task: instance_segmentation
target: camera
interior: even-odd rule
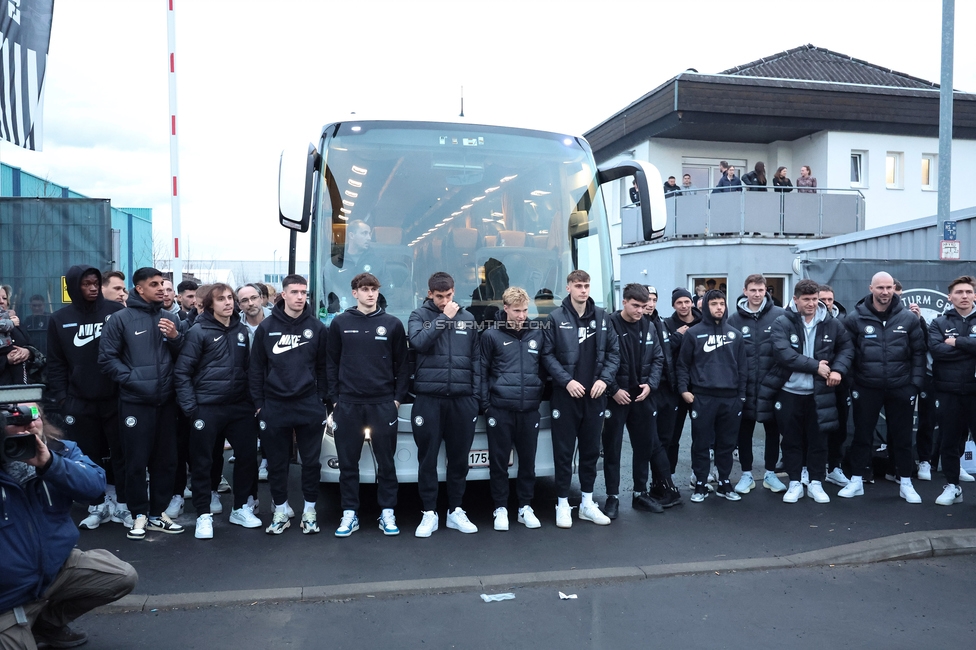
[[[43,385],[27,385],[23,386],[0,386],[0,461],[5,462],[30,460],[37,454],[37,439],[33,433],[7,434],[6,426],[29,426],[32,421],[40,417],[37,407],[19,404],[16,402],[41,401]]]

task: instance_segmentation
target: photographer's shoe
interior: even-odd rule
[[[75,631],[66,625],[62,627],[58,628],[39,622],[35,624],[31,630],[36,644],[54,648],[70,648],[82,645],[87,642],[88,638],[87,634],[82,631]]]

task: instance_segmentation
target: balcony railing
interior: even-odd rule
[[[730,191],[726,188],[699,189],[678,192],[666,198],[667,222],[663,239],[742,236],[781,237],[829,237],[857,231],[864,228],[865,202],[862,192],[854,189],[818,188],[814,191],[781,193],[769,186],[768,191]],[[640,209],[635,205],[628,205],[621,210],[622,244],[643,243],[643,229],[640,220]]]

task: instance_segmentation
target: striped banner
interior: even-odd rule
[[[26,149],[40,150],[42,141],[43,84],[50,39],[54,0],[0,0],[0,82],[0,138]]]

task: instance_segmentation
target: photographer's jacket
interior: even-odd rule
[[[101,293],[102,276],[97,268],[80,265],[69,268],[66,274],[67,291],[72,302],[50,316],[47,335],[47,372],[49,396],[58,403],[68,396],[88,401],[111,399],[117,395],[117,385],[98,367],[99,341],[105,324],[116,312],[126,309],[118,302],[105,300]],[[80,285],[82,277],[91,272],[97,275],[99,287],[98,296],[94,302],[87,302],[81,294]]]
[[[105,490],[105,472],[80,452],[75,443],[68,441],[49,440],[48,447],[51,453],[50,464],[22,482],[14,477],[25,475],[29,466],[23,463],[0,464],[0,613],[38,599],[52,583],[79,538],[79,530],[70,516],[73,501],[94,502]]]
[[[162,302],[147,302],[134,291],[127,301],[128,307],[114,314],[103,327],[99,347],[98,363],[103,372],[112,380],[118,383],[120,398],[125,402],[157,406],[164,404],[174,396],[173,363],[182,346],[184,337],[178,317],[162,309]],[[173,322],[177,329],[177,338],[167,339],[159,329],[160,319],[167,319]]]
[[[540,359],[544,336],[541,329],[529,327],[529,322],[524,323],[522,329],[508,328],[507,321],[499,320],[496,326],[485,330],[481,337],[481,365],[482,373],[480,403],[485,411],[489,406],[510,411],[525,412],[537,410],[540,406],[545,384]]]
[[[328,394],[328,383],[326,369],[326,350],[328,339],[328,331],[325,325],[314,316],[309,304],[295,319],[285,313],[283,301],[279,301],[274,307],[270,316],[264,319],[255,332],[248,372],[249,391],[256,408],[264,410],[266,399],[278,402],[296,401],[316,395],[323,403]]]
[[[379,404],[396,401],[402,403],[407,396],[409,384],[406,337],[402,322],[379,307],[368,315],[353,307],[336,316],[332,322],[328,348],[328,373],[333,402],[364,404]]]
[[[745,400],[748,380],[748,361],[741,333],[726,322],[727,311],[720,319],[716,319],[708,309],[708,299],[723,297],[720,291],[708,291],[703,298],[704,312],[703,320],[686,331],[681,346],[677,363],[678,393],[690,392],[723,397],[738,397]]]
[[[608,386],[613,383],[619,363],[619,351],[617,337],[605,310],[596,306],[592,298],[588,298],[583,316],[579,316],[571,301],[571,297],[567,296],[559,307],[552,311],[547,318],[544,334],[543,365],[557,387],[564,388],[574,379],[589,390],[597,379],[601,380]],[[596,354],[588,354],[592,350]]]
[[[175,364],[176,390],[178,405],[189,418],[195,419],[199,405],[227,405],[251,402],[248,386],[247,370],[249,358],[248,334],[246,326],[242,324],[236,314],[231,317],[229,326],[224,326],[209,312],[205,311],[197,318],[193,327],[186,333],[183,348]]]
[[[462,307],[452,320],[434,305],[433,300],[427,299],[422,306],[412,312],[408,321],[410,350],[416,354],[416,366],[413,385],[415,394],[420,394],[447,397],[476,396],[480,395],[480,358],[479,335],[473,315]]]
[[[618,369],[613,382],[608,384],[607,393],[611,397],[620,389],[627,391],[633,399],[641,393],[640,384],[647,384],[652,392],[656,391],[660,384],[664,362],[664,353],[655,328],[649,319],[643,317],[635,323],[629,323],[623,319],[622,314],[618,311],[610,316],[611,323],[617,335],[620,358]]]
[[[928,348],[933,360],[932,367],[934,387],[937,391],[957,394],[976,395],[976,309],[966,317],[962,317],[955,308],[950,308],[947,312],[933,321],[928,328]],[[954,347],[944,343],[947,338],[954,338]]]
[[[926,339],[919,318],[903,305],[899,296],[894,294],[887,312],[879,313],[874,308],[871,294],[858,302],[855,309],[843,320],[853,342],[855,351],[852,378],[855,385],[871,388],[890,389],[913,385],[920,392],[925,378],[926,354]]]

